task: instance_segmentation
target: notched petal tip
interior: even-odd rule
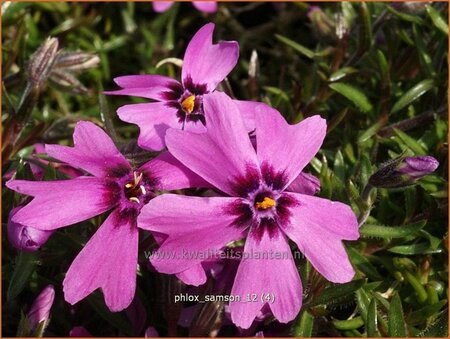
[[[189,43],[186,49],[182,70],[183,85],[187,86],[191,83],[197,85],[206,85],[206,92],[212,92],[217,86],[231,71],[235,66],[238,60],[239,52],[239,46],[237,42],[233,41],[221,41],[214,45],[213,38],[214,24],[210,23],[204,26],[197,32]]]
[[[138,244],[138,232],[129,220],[124,223],[119,211],[115,210],[98,229],[74,260],[68,270],[63,283],[64,298],[70,303],[74,304],[83,299],[99,288],[103,291],[106,305],[113,312],[118,312],[129,306],[133,299],[135,294],[136,275]]]
[[[212,40],[212,35],[214,31],[215,28],[215,24],[211,22],[209,22],[201,27],[194,36],[191,41],[191,42],[198,36],[202,35],[206,36],[210,35],[211,37],[211,42]]]

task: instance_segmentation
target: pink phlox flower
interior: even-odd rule
[[[202,253],[203,257],[210,255],[207,259],[200,261],[202,262],[181,272],[177,273],[176,276],[184,283],[188,285],[199,286],[206,283],[209,273],[214,277],[215,274],[218,268],[220,269],[223,265],[223,261],[217,259],[217,255],[225,249],[222,249],[217,252],[207,253]],[[286,191],[312,195],[316,194],[320,189],[320,182],[318,178],[309,173],[301,172],[286,189]],[[260,103],[241,102],[237,104],[241,110],[244,109],[247,111],[246,116],[254,116],[259,113],[259,109]],[[153,232],[153,235],[159,246],[167,239],[167,235],[161,233]],[[256,151],[256,138],[254,133],[252,133],[250,139]],[[202,188],[215,188],[204,180]],[[218,196],[215,192],[209,189],[210,196]],[[149,262],[150,267],[154,270],[154,269]]]
[[[5,185],[14,191],[34,197],[31,202],[16,212],[10,221],[45,231],[50,231],[86,220],[111,210],[110,214],[84,247],[72,263],[63,281],[65,300],[74,305],[98,288],[102,288],[106,303],[111,311],[120,311],[127,307],[133,299],[135,292],[138,249],[138,231],[136,219],[142,207],[155,196],[155,190],[171,190],[196,186],[200,179],[169,154],[165,152],[136,169],[132,167],[103,130],[91,122],[78,122],[74,132],[74,147],[58,145],[46,145],[46,151],[49,156],[90,174],[67,180],[41,181],[11,180]]]
[[[124,105],[117,110],[118,115],[121,120],[138,125],[140,129],[138,140],[138,145],[145,149],[158,151],[165,147],[164,137],[168,128],[175,128],[199,132],[205,132],[205,121],[203,107],[203,99],[205,95],[214,91],[220,82],[227,76],[237,63],[239,55],[239,44],[235,41],[223,41],[216,44],[211,43],[215,24],[209,23],[204,26],[196,33],[187,46],[182,67],[181,83],[167,76],[155,75],[133,75],[117,77],[113,80],[123,89],[106,92],[106,94],[119,95],[131,95],[155,100],[157,102]],[[254,130],[253,116],[244,116],[248,132]],[[250,101],[236,101],[245,108],[250,107],[255,103]],[[242,109],[243,115],[250,110]]]
[[[287,238],[294,241],[299,249],[325,278],[336,283],[349,282],[355,274],[341,240],[356,240],[359,236],[357,220],[351,208],[345,204],[305,194],[290,192],[286,190],[318,151],[326,134],[326,121],[318,116],[310,117],[295,125],[289,125],[277,110],[261,103],[259,107],[260,113],[255,115],[257,151],[253,148],[237,105],[223,93],[215,92],[205,97],[203,101],[207,131],[201,134],[175,129],[167,130],[166,141],[170,153],[187,167],[225,194],[220,197],[199,197],[164,194],[157,197],[144,207],[138,218],[139,227],[169,235],[158,251],[172,253],[172,257],[153,256],[151,260],[154,267],[162,273],[175,274],[199,265],[202,259],[182,256],[185,250],[201,253],[208,250],[216,250],[236,240],[246,238],[244,249],[247,256],[243,257],[238,267],[231,294],[238,297],[230,303],[231,318],[235,324],[242,328],[248,328],[266,303],[276,318],[283,323],[293,320],[300,310],[302,299],[302,286]]]

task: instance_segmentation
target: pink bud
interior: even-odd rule
[[[92,337],[91,333],[88,332],[85,328],[81,326],[77,326],[77,327],[72,328],[69,334],[70,337]]]
[[[12,221],[13,216],[23,207],[17,207],[10,211],[7,227],[8,238],[11,244],[16,248],[20,250],[30,252],[38,250],[42,245],[46,243],[49,238],[53,233],[53,231],[44,231],[40,230],[27,226],[16,223]]]
[[[44,288],[35,300],[31,307],[30,311],[28,313],[28,317],[30,324],[33,329],[37,327],[43,321],[48,322],[50,315],[50,311],[54,301],[55,293],[53,285],[49,285]]]
[[[312,16],[317,13],[323,13],[320,7],[316,6],[310,6],[308,9],[307,14],[308,18],[312,19],[311,18]]]
[[[369,182],[373,187],[392,188],[402,188],[414,184],[418,179],[431,173],[439,166],[439,162],[434,158],[430,156],[416,156],[412,157],[399,157],[389,161],[383,165],[370,177]]]
[[[428,156],[416,156],[414,157],[406,157],[403,161],[401,165],[398,170],[401,173],[406,174],[414,179],[416,179],[424,176],[435,171],[439,164],[439,163],[434,157]]]
[[[147,328],[145,332],[145,337],[159,337],[159,335],[155,328],[150,326],[150,327]]]

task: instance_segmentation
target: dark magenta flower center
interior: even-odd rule
[[[256,236],[261,238],[264,231],[268,232],[270,236],[274,235],[278,230],[279,224],[287,224],[292,214],[289,209],[299,203],[290,195],[283,192],[287,182],[284,173],[275,171],[270,165],[263,163],[260,172],[256,169],[252,167],[248,167],[244,177],[236,178],[233,183],[233,189],[241,199],[233,203],[227,207],[226,212],[235,216],[234,225],[237,227],[248,228],[252,228]]]
[[[203,95],[208,93],[206,84],[194,84],[191,78],[186,78],[183,85],[178,84],[172,86],[168,92],[164,92],[164,98],[168,105],[177,109],[177,115],[180,123],[201,123],[205,126],[205,121],[203,107]]]
[[[193,123],[199,122],[205,125],[205,120],[203,108],[203,94],[194,94],[187,90],[185,91],[178,101],[179,108],[178,115],[180,122],[195,122]]]
[[[148,203],[155,195],[152,188],[155,186],[155,180],[149,177],[146,173],[137,171],[132,171],[127,168],[111,170],[107,177],[108,197],[113,204],[119,207],[120,210],[123,217],[129,216],[132,217],[136,217],[144,205]]]

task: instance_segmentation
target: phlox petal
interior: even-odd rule
[[[209,92],[213,91],[222,80],[227,76],[237,63],[239,55],[239,46],[237,42],[233,41],[224,41],[217,44],[212,44],[212,39],[214,28],[214,24],[208,23],[201,28],[194,36],[189,43],[186,49],[183,62],[182,73],[183,85],[188,89],[191,83],[194,85],[206,85],[206,90]]]
[[[104,182],[100,179],[92,177],[79,177],[71,180],[41,181],[11,180],[5,185],[9,188],[23,194],[29,195],[35,197],[32,201],[22,208],[13,216],[12,221],[20,224],[29,226],[41,230],[51,230],[70,225],[91,218],[104,212],[114,207],[106,192]]]
[[[110,169],[119,167],[130,168],[129,163],[119,151],[111,139],[101,128],[90,122],[84,121],[79,121],[76,126],[73,135],[74,143],[74,147],[70,147],[59,145],[46,145],[45,149],[48,155],[56,159],[66,163],[76,168],[80,168],[98,177],[105,177]]]
[[[358,224],[355,216],[349,205],[317,197],[292,193],[290,195],[298,201],[298,205],[291,209],[292,216],[290,219],[290,225],[280,225],[289,238],[291,238],[298,246],[300,250],[309,260],[316,269],[328,280],[337,283],[344,283],[352,280],[355,273],[352,267],[342,241],[343,239],[350,240],[355,240],[359,238]]]
[[[74,305],[98,288],[102,289],[106,304],[111,311],[118,312],[129,306],[135,295],[138,248],[138,230],[132,221],[122,218],[117,210],[107,218],[71,264],[63,283],[65,300]]]
[[[302,287],[299,275],[287,240],[283,234],[277,230],[276,232],[263,231],[261,237],[257,236],[255,232],[250,232],[245,244],[244,251],[248,255],[241,260],[231,293],[232,296],[239,296],[241,300],[230,302],[231,320],[240,327],[246,329],[250,327],[253,321],[265,304],[269,304],[273,314],[280,322],[285,323],[294,319],[297,315],[300,309],[302,301]]]
[[[265,162],[271,165],[279,172],[283,172],[287,180],[287,186],[296,179],[303,169],[311,160],[318,151],[323,142],[326,131],[326,121],[319,116],[310,117],[295,125],[289,125],[278,111],[262,103],[259,107],[259,112],[255,116],[256,125],[257,151],[258,157],[261,163]]]

